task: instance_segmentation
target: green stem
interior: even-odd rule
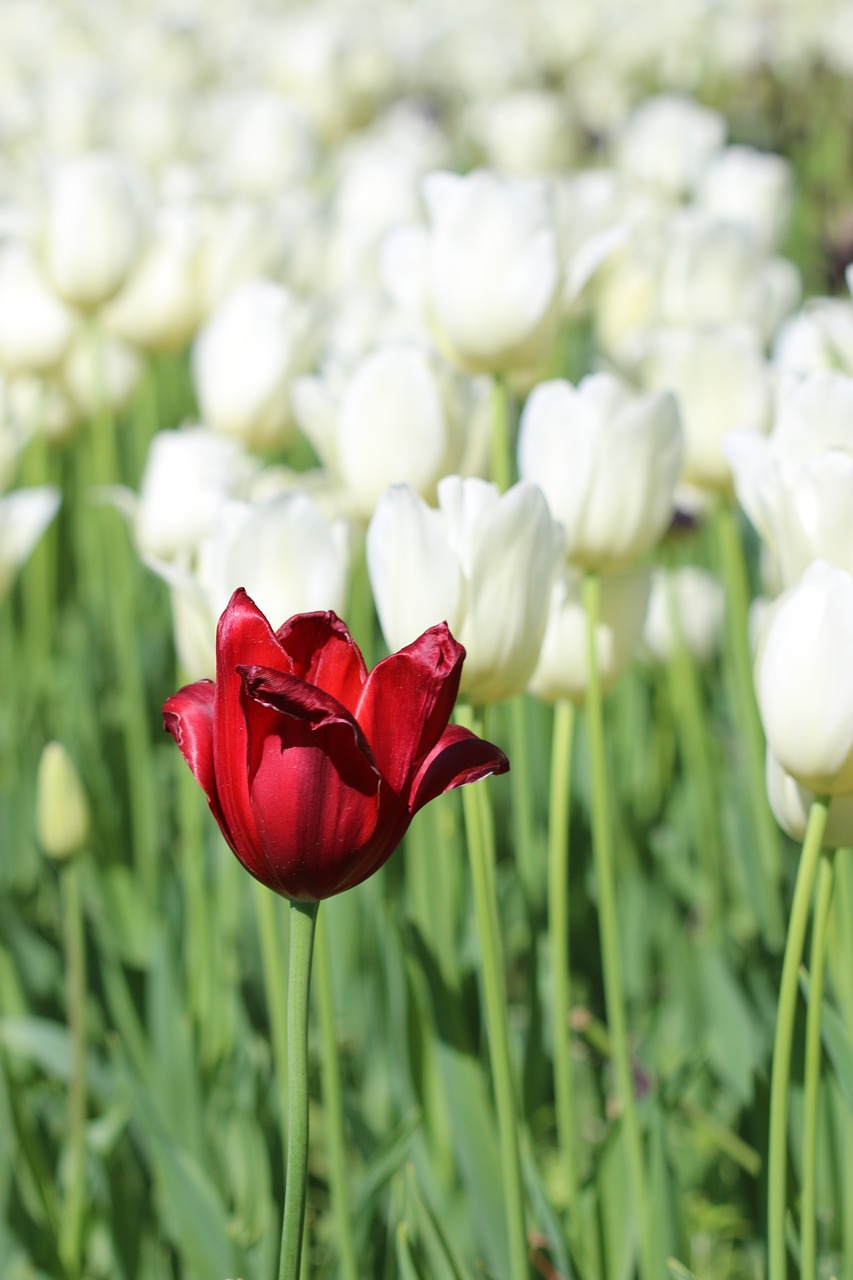
[[[68,1095],[68,1124],[69,1172],[59,1232],[59,1254],[67,1275],[76,1278],[82,1273],[82,1233],[86,1196],[86,977],[85,944],[79,863],[76,859],[63,869],[62,886],[64,905],[65,949],[68,1018],[71,1047],[71,1062]]]
[[[503,494],[512,484],[512,471],[509,402],[508,388],[504,376],[497,373],[494,379],[492,397],[491,473],[493,482]]]
[[[851,874],[851,858],[853,854],[849,848],[837,850],[835,854],[835,872],[837,891],[835,896],[837,916],[835,934],[837,942],[834,986],[843,1009],[844,1022],[848,1035],[853,1036],[853,886]],[[841,1215],[843,1238],[843,1262],[839,1280],[853,1280],[853,1113],[845,1107],[843,1150],[844,1154],[843,1183],[843,1207]]]
[[[281,964],[281,943],[278,922],[279,899],[264,886],[255,881],[254,889],[260,936],[263,981],[271,1034],[274,1065],[277,1077],[280,1133],[283,1157],[286,1162],[288,1150],[288,1017],[280,998],[282,981]]]
[[[290,922],[290,964],[288,982],[288,1134],[286,1181],[279,1274],[279,1280],[299,1280],[301,1270],[307,1184],[309,1109],[308,1076],[308,1029],[309,995],[315,927],[319,902],[291,901]]]
[[[511,719],[512,769],[510,773],[511,804],[516,863],[528,905],[538,905],[542,900],[543,879],[536,855],[536,846],[534,834],[533,789],[530,766],[530,737],[525,694],[513,699],[510,705]]]
[[[800,1261],[801,1276],[816,1276],[817,1239],[816,1194],[818,1108],[821,1058],[821,1018],[831,903],[833,894],[834,858],[832,853],[823,850],[820,858],[811,944],[809,996],[806,1025],[802,1191],[801,1196]]]
[[[495,1094],[509,1245],[509,1275],[515,1280],[528,1280],[529,1274],[525,1217],[525,1199],[521,1169],[518,1118],[511,1061],[500,928],[495,889],[495,857],[493,824],[487,789],[473,785],[462,789],[463,806],[482,963],[482,976],[492,1075]],[[467,707],[457,707],[457,721],[475,732],[481,731],[480,719]]]
[[[596,574],[588,573],[585,578],[583,595],[587,626],[587,682],[586,711],[592,787],[592,838],[598,894],[598,904],[606,1010],[627,1149],[635,1218],[639,1234],[639,1267],[642,1280],[653,1280],[662,1270],[654,1262],[651,1234],[651,1221],[645,1211],[645,1160],[636,1107],[632,1066],[628,1037],[619,945],[619,928],[616,900],[609,789],[605,739],[602,685],[597,661],[596,630],[600,614],[600,580]]]
[[[715,525],[719,557],[726,586],[728,650],[732,686],[731,701],[737,734],[745,748],[745,775],[753,829],[757,852],[757,864],[752,870],[757,887],[757,905],[766,942],[775,949],[781,944],[784,932],[780,884],[781,867],[778,832],[767,799],[765,780],[765,750],[762,730],[754,691],[748,626],[749,588],[743,547],[732,508],[728,502],[722,500],[716,508]]]
[[[675,722],[690,799],[694,808],[693,821],[698,865],[710,899],[708,911],[700,903],[700,915],[717,928],[721,927],[724,902],[723,862],[721,858],[716,804],[714,794],[714,773],[708,748],[707,725],[696,668],[686,644],[673,576],[668,573],[666,578],[671,627],[676,641],[675,649],[667,665]]]
[[[802,958],[810,904],[820,856],[828,809],[828,799],[816,796],[812,804],[800,860],[786,940],[778,1004],[771,1079],[768,1164],[768,1280],[787,1280],[785,1227],[788,1102],[793,1032],[797,998],[799,966]]]
[[[321,1040],[321,1055],[325,1117],[324,1131],[327,1139],[331,1201],[341,1280],[360,1280],[351,1218],[346,1163],[346,1146],[340,1061],[335,1021],[327,925],[329,906],[318,926],[315,981]]]
[[[554,708],[550,793],[549,837],[548,913],[551,970],[554,1082],[558,1144],[566,1182],[569,1219],[574,1234],[577,1227],[579,1185],[576,1155],[577,1133],[574,1112],[574,1094],[569,1022],[570,1003],[569,900],[570,780],[575,708],[569,700],[560,700]]]

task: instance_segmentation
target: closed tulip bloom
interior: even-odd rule
[[[482,169],[466,175],[438,171],[424,178],[423,191],[430,221],[429,231],[397,240],[397,250],[385,256],[385,280],[394,297],[405,306],[422,305],[442,351],[453,362],[470,373],[529,368],[538,364],[552,351],[560,318],[560,301],[563,278],[555,216],[549,189],[542,182],[505,180]],[[413,297],[412,281],[419,281],[421,297]]]
[[[353,514],[366,520],[371,516],[381,495],[393,483],[407,483],[425,498],[433,499],[439,478],[460,468],[473,410],[488,408],[488,397],[481,394],[477,405],[474,392],[485,388],[458,385],[467,381],[419,346],[400,343],[387,345],[361,360],[336,394],[332,378],[306,377],[294,383],[293,402],[296,418],[318,454],[347,495]]]
[[[708,663],[719,649],[725,612],[725,597],[722,585],[711,573],[695,566],[687,565],[672,571],[656,570],[652,576],[651,590],[643,637],[646,647],[659,662],[670,660],[682,642],[691,656],[700,664]]]
[[[509,767],[500,749],[449,723],[465,653],[442,622],[368,672],[360,652],[342,622],[332,612],[296,615],[275,631],[244,591],[238,588],[219,621],[216,645],[216,681],[188,685],[164,703],[164,723],[206,794],[209,806],[233,852],[255,878],[284,897],[304,901],[321,900],[355,886],[376,872],[396,848],[418,810],[441,793]]]
[[[588,684],[588,623],[583,601],[583,575],[569,566],[564,566],[553,585],[547,624],[538,661],[528,686],[531,693],[545,701],[552,702],[566,698],[580,705],[585,700]],[[647,569],[635,569],[602,578],[600,611],[595,637],[597,664],[604,692],[608,692],[631,662],[639,649],[649,597],[650,577]]]
[[[61,497],[59,491],[50,485],[18,489],[0,497],[0,602],[5,597],[19,568],[25,563],[59,508]]]
[[[127,278],[140,252],[145,232],[143,206],[136,174],[118,158],[107,153],[93,152],[64,162],[56,172],[48,206],[45,240],[45,267],[55,290],[66,302],[83,309],[96,308],[114,296]]]
[[[52,370],[60,363],[71,340],[78,322],[76,316],[54,293],[29,249],[24,244],[8,244],[0,253],[0,364],[10,373],[43,373]]]
[[[617,148],[620,168],[640,183],[651,186],[670,199],[679,199],[694,187],[714,153],[720,149],[725,141],[726,123],[723,116],[684,96],[663,94],[646,99],[635,111],[623,129]]]
[[[713,216],[746,227],[765,250],[772,251],[779,247],[786,229],[793,198],[793,177],[790,165],[779,155],[764,153],[748,146],[730,146],[716,153],[705,167],[698,184],[697,202]]]
[[[203,316],[202,271],[202,245],[198,218],[188,210],[170,209],[161,215],[151,240],[121,292],[107,307],[104,316],[104,326],[117,336],[146,350],[167,351],[182,347],[195,335]]]
[[[367,560],[374,597],[386,642],[392,650],[407,642],[437,618],[446,618],[453,632],[459,636],[468,654],[461,687],[462,693],[475,705],[504,700],[522,692],[535,666],[545,626],[552,581],[562,550],[562,532],[550,515],[544,496],[537,485],[522,481],[502,496],[494,485],[478,479],[449,476],[438,484],[438,510],[431,508],[408,486],[392,486],[379,502],[367,535]]]
[[[342,521],[330,522],[306,493],[294,491],[273,495],[258,503],[222,501],[206,536],[199,542],[192,572],[179,565],[148,562],[171,586],[177,652],[185,674],[195,679],[213,675],[216,622],[237,585],[243,584],[267,616],[286,616],[321,609],[343,611],[347,599],[350,555],[347,525]]]
[[[853,682],[849,657],[853,649],[853,576],[818,560],[807,571],[798,584],[784,593],[769,609],[760,634],[755,661],[755,686],[769,750],[795,781],[818,794],[836,795],[853,792]]]
[[[256,280],[245,283],[222,304],[200,332],[193,349],[192,371],[203,422],[214,430],[240,438],[248,447],[269,450],[285,445],[292,434],[290,391],[292,380],[307,368],[309,329],[305,308],[285,286],[269,281]]]
[[[61,371],[61,380],[73,403],[85,418],[91,419],[106,403],[113,412],[119,412],[128,405],[136,389],[142,370],[141,356],[134,346],[105,334],[98,339],[98,351],[94,350],[90,335],[80,330],[65,355]]]
[[[771,373],[757,332],[746,324],[717,327],[663,330],[653,336],[642,367],[643,381],[648,388],[671,390],[677,398],[684,431],[685,447],[683,478],[702,489],[727,489],[731,482],[731,468],[722,446],[727,436],[736,428],[764,432],[769,428],[771,409]]]
[[[246,453],[239,442],[219,435],[200,426],[185,426],[180,429],[158,432],[151,440],[138,498],[129,504],[137,545],[144,558],[162,560],[189,557],[214,525],[218,511],[227,497],[242,497],[258,468],[258,463]]]
[[[815,793],[797,782],[780,764],[768,749],[766,757],[766,784],[768,797],[773,814],[782,829],[796,842],[802,844],[805,837],[809,814]],[[831,849],[850,846],[853,842],[853,794],[845,794],[832,797],[829,803],[826,826],[822,839],[823,847]]]
[[[604,373],[587,376],[577,387],[560,379],[537,385],[527,401],[519,425],[518,462],[520,476],[539,484],[546,496],[553,515],[565,527],[567,560],[585,570],[609,572],[631,564],[655,545],[673,518],[675,486],[682,466],[683,440],[677,405],[670,392],[655,392],[637,398],[613,375]]]
[[[92,826],[88,802],[79,774],[66,748],[59,742],[53,741],[46,744],[39,761],[36,785],[36,831],[38,842],[46,856],[61,861],[72,857],[84,849]]]

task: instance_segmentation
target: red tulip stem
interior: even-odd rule
[[[318,902],[303,902],[292,900],[290,915],[290,962],[288,984],[288,1140],[285,1195],[279,1274],[279,1280],[300,1280],[307,1183],[309,1121],[308,1094],[308,1023],[311,970]]]

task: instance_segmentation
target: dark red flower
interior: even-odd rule
[[[381,867],[402,839],[414,814],[438,794],[510,767],[499,748],[448,722],[455,702],[465,652],[442,623],[429,629],[419,639],[367,671],[361,653],[343,623],[331,612],[296,615],[275,632],[243,589],[235,591],[218,624],[216,648],[216,680],[187,685],[163,704],[164,722],[208,798],[209,806],[233,852],[255,878],[285,897],[306,900],[324,899],[360,883]]]

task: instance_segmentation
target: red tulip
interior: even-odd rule
[[[216,682],[200,681],[183,688],[164,703],[164,723],[207,796],[209,806],[233,852],[255,878],[290,899],[319,900],[355,886],[378,870],[397,847],[416,812],[438,794],[510,767],[500,749],[450,722],[465,652],[442,622],[367,672],[362,655],[343,623],[332,612],[295,615],[275,632],[242,587],[234,593],[218,624],[216,648]]]

